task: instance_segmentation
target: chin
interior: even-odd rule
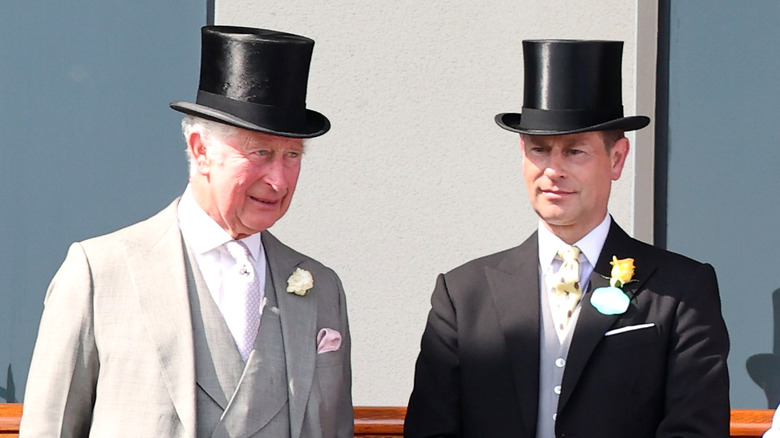
[[[276,211],[271,212],[267,211],[263,211],[261,212],[253,212],[250,214],[243,214],[238,220],[248,228],[265,230],[275,224],[283,215]]]
[[[537,209],[536,211],[538,216],[546,222],[552,224],[558,224],[562,222],[566,222],[566,212],[556,207],[545,207],[547,208]]]
[[[252,233],[252,234],[259,233],[265,231],[273,225],[273,223],[269,224],[254,224],[246,228],[251,229]]]

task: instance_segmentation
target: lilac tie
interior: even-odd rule
[[[228,314],[233,316],[226,318],[226,322],[233,336],[240,353],[245,362],[253,348],[260,324],[260,315],[261,295],[257,273],[251,261],[251,254],[243,242],[232,240],[224,245],[237,264],[227,273],[224,283],[225,287],[225,306],[231,309]]]

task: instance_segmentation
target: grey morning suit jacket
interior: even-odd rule
[[[345,299],[340,281],[332,270],[278,242],[268,231],[261,234],[268,262],[266,294],[278,301],[264,312],[256,347],[245,368],[234,361],[238,354],[231,338],[218,337],[227,329],[216,315],[216,304],[208,301],[197,269],[192,267],[179,230],[176,201],[154,217],[114,233],[73,244],[49,288],[28,379],[20,437],[30,437],[268,437],[279,438],[278,430],[288,430],[292,438],[353,437],[353,418],[351,400],[350,342]],[[316,284],[306,297],[286,293],[286,280],[297,266],[312,272]],[[343,338],[340,350],[317,354],[316,336],[323,327],[339,331]]]

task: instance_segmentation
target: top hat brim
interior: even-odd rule
[[[324,134],[330,130],[330,122],[325,116],[318,112],[307,109],[305,111],[305,122],[294,131],[282,130],[275,129],[265,126],[261,126],[228,113],[206,106],[195,103],[180,101],[175,101],[170,104],[171,108],[182,113],[215,121],[245,129],[283,137],[294,138],[313,138]]]
[[[589,124],[585,126],[578,126],[574,127],[570,126],[551,127],[542,129],[536,128],[524,127],[522,121],[522,114],[518,113],[500,113],[495,116],[495,122],[504,129],[514,132],[531,135],[559,135],[580,133],[593,131],[616,130],[628,131],[637,130],[646,127],[651,120],[645,116],[631,116],[618,118],[595,124]]]

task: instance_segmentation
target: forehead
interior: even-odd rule
[[[250,130],[243,129],[239,129],[238,134],[232,139],[237,145],[243,149],[270,148],[299,149],[303,149],[304,140],[299,138],[291,138],[278,136]]]
[[[597,131],[571,134],[545,136],[537,135],[522,135],[524,143],[537,146],[543,146],[552,147],[556,146],[566,148],[578,146],[587,146],[596,147],[604,145],[603,135]]]

